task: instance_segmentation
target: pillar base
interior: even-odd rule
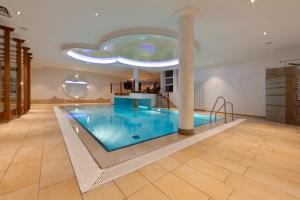
[[[180,129],[179,127],[178,132],[180,135],[194,135],[194,129]]]

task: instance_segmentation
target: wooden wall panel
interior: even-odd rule
[[[24,113],[27,112],[30,107],[30,65],[31,55],[28,51],[30,49],[25,47],[25,51],[22,47],[23,40],[15,38],[11,39],[11,32],[15,29],[0,25],[0,29],[2,32],[0,35],[2,39],[0,43],[0,67],[4,70],[0,70],[0,98],[3,99],[4,108],[3,112],[0,112],[0,121],[9,121],[14,116],[19,116]],[[24,73],[24,80],[26,77],[26,82],[23,81],[24,88],[26,88],[26,95],[28,97],[23,99],[26,103],[22,102],[22,84],[21,86],[22,78],[22,70]],[[14,81],[14,85],[10,85],[11,77]],[[2,80],[1,75],[5,78]],[[24,67],[27,69],[24,71]],[[13,75],[13,77],[10,76]],[[10,103],[13,102],[13,104]]]

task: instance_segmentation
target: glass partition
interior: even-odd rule
[[[10,42],[10,109],[11,111],[15,111],[17,108],[17,70],[17,56],[16,41],[12,40]]]
[[[5,74],[4,57],[4,40],[3,35],[4,37],[4,31],[2,30],[0,30],[0,69],[1,67],[0,72],[0,113],[4,112],[4,103],[5,85]]]
[[[21,83],[21,105],[22,111],[23,113],[24,105],[24,57],[23,53],[24,55],[24,51],[22,48],[21,59],[21,80],[20,85]]]

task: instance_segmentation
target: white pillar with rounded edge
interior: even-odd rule
[[[176,12],[175,14],[178,18],[179,22],[179,131],[178,129],[179,134],[188,135],[194,134],[194,72],[195,68],[194,57],[195,44],[194,33],[194,21],[195,17],[199,14],[199,10],[192,8],[185,8]]]
[[[139,90],[139,72],[138,68],[134,68],[133,74],[134,72],[133,78],[135,81],[135,86],[134,89],[135,87],[135,92],[138,92]]]

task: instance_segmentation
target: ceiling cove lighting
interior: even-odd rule
[[[65,53],[69,56],[78,60],[79,60],[91,63],[102,64],[112,64],[117,62],[117,59],[113,57],[105,58],[100,58],[92,57],[80,54],[75,52],[71,50],[69,50]]]
[[[131,66],[142,67],[148,67],[153,68],[174,66],[179,64],[179,60],[178,59],[162,61],[139,61],[125,58],[121,57],[109,57],[105,58],[93,57],[85,55],[75,52],[72,50],[67,50],[66,53],[69,56],[78,60],[91,63],[100,64],[110,64],[119,63]]]
[[[177,65],[179,64],[179,60],[177,59],[165,61],[150,62],[140,61],[133,60],[121,57],[118,57],[117,60],[120,63],[132,66],[143,67],[165,67]]]

